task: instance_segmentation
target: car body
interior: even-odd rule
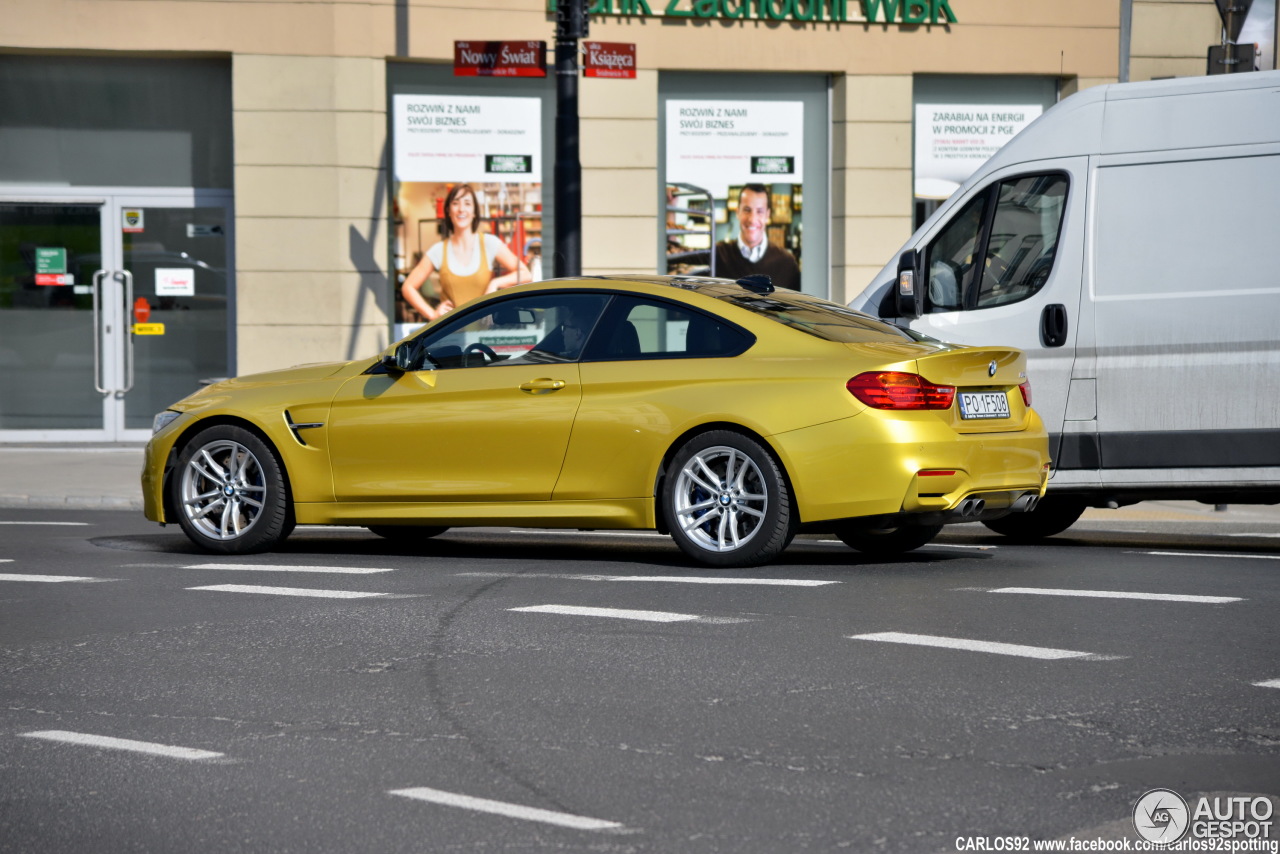
[[[802,528],[836,532],[857,549],[889,553],[922,545],[944,524],[1028,510],[1043,492],[1048,473],[1047,437],[1030,403],[1023,355],[1013,348],[957,347],[902,330],[834,303],[794,292],[777,292],[761,277],[732,281],[689,277],[597,277],[541,282],[500,291],[450,313],[372,359],[292,368],[232,379],[203,388],[161,414],[146,453],[142,483],[147,519],[179,523],[195,543],[214,552],[238,553],[269,548],[297,524],[363,525],[386,537],[426,537],[454,526],[513,525],[563,528],[664,530],[692,559],[723,567],[770,561]],[[985,409],[963,416],[960,397]]]

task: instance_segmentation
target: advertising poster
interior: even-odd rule
[[[666,110],[666,265],[668,274],[716,275],[734,279],[753,274],[769,275],[776,287],[800,289],[803,242],[803,103],[786,101],[668,100]]]
[[[1015,135],[1041,115],[1043,108],[1039,105],[917,104],[915,110],[915,194],[917,198],[942,200],[947,198],[984,163]]]
[[[457,307],[488,289],[541,278],[542,189],[541,102],[538,98],[425,95],[395,95],[393,101],[395,195],[393,200],[396,338],[409,334],[429,319],[404,296],[402,286],[417,268],[432,270],[417,290],[433,312]],[[446,199],[471,198],[477,223],[471,256],[460,259],[455,244],[446,239]],[[478,258],[482,249],[488,269],[479,270]],[[469,223],[459,231],[472,231]]]

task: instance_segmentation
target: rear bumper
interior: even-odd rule
[[[790,477],[803,523],[903,513],[928,515],[951,512],[969,497],[983,497],[989,510],[1005,509],[1027,492],[1042,496],[1048,479],[1048,437],[1038,416],[1031,412],[1024,430],[1001,433],[960,434],[928,412],[886,415],[868,411],[857,416],[770,437]],[[950,474],[924,474],[920,472],[954,472]]]

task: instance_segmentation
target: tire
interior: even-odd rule
[[[224,554],[246,554],[268,550],[282,540],[294,526],[291,500],[283,469],[272,448],[254,433],[233,425],[217,425],[201,431],[182,450],[171,478],[172,499],[179,525],[193,543],[207,551]]]
[[[894,527],[872,528],[850,526],[837,531],[837,536],[848,546],[867,555],[882,557],[888,557],[911,551],[929,543],[942,529],[942,525],[903,525]]]
[[[1060,533],[1070,527],[1084,512],[1086,505],[1083,499],[1055,496],[1044,496],[1033,510],[1027,513],[1016,513],[983,523],[991,530],[1020,542],[1033,542]]]
[[[795,534],[796,520],[789,486],[781,469],[767,449],[754,439],[731,431],[715,430],[691,438],[675,453],[661,489],[662,512],[673,540],[688,557],[699,563],[722,568],[757,566],[775,559]]]
[[[402,525],[371,525],[366,527],[373,533],[381,537],[397,542],[408,542],[437,536],[449,530],[448,526]]]

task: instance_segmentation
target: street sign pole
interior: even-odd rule
[[[579,40],[588,36],[588,0],[559,0],[556,9],[556,32],[555,55],[557,105],[555,151],[554,225],[555,239],[554,270],[557,277],[581,276],[581,227],[582,189],[579,139],[578,68]]]

